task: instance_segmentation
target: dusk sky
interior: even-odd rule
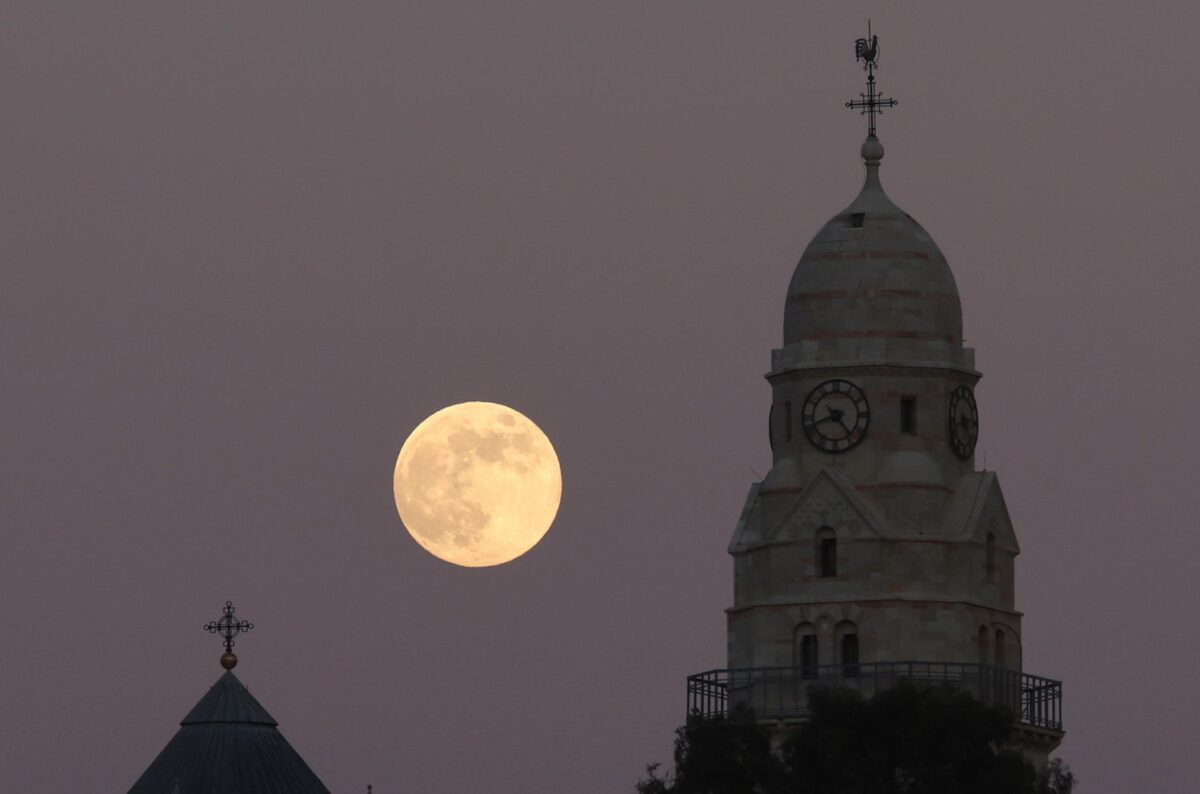
[[[879,87],[901,103],[880,119],[883,185],[932,235],[948,258],[961,293],[966,342],[976,350],[981,435],[976,464],[998,472],[1022,549],[1016,569],[1026,671],[1064,681],[1065,758],[1088,794],[1193,793],[1200,726],[1198,535],[1200,280],[1196,251],[1196,2],[456,2],[9,2],[0,18],[0,355],[5,393],[0,416],[0,791],[126,792],[219,674],[220,641],[201,631],[229,598],[257,628],[239,640],[237,673],[332,792],[629,793],[649,761],[669,761],[688,674],[725,666],[725,611],[733,599],[728,543],[749,485],[768,470],[769,350],[781,344],[786,284],[809,238],[858,193],[865,120],[842,106],[864,88],[852,46],[870,18],[881,43]],[[482,570],[454,567],[427,554],[403,530],[392,497],[392,467],[408,432],[437,408],[471,399],[507,403],[543,427],[563,464],[562,510],[543,542],[511,564]]]

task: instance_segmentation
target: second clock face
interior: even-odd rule
[[[809,441],[820,449],[833,453],[844,452],[859,443],[865,435],[869,422],[869,406],[865,395],[859,387],[846,380],[834,379],[820,384],[811,391],[803,405],[802,426]]]
[[[948,409],[949,431],[949,441],[956,455],[964,460],[970,457],[974,450],[978,436],[978,412],[976,403],[970,388],[961,384],[951,393]]]

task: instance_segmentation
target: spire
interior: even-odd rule
[[[204,625],[205,631],[221,636],[225,651],[220,660],[225,671],[181,721],[179,729],[130,790],[130,794],[210,794],[214,792],[252,792],[256,794],[329,794],[328,790],[278,730],[278,723],[252,695],[231,670],[238,663],[233,651],[236,636],[253,629],[252,622],[237,619],[232,602],[226,601],[221,618]]]
[[[256,794],[329,794],[328,790],[303,759],[279,732],[276,721],[236,677],[232,671],[226,671],[183,719],[177,732],[130,789],[128,794],[210,794],[214,792],[252,792]]]
[[[874,71],[878,66],[878,59],[880,52],[877,36],[871,33],[870,22],[868,19],[868,38],[858,38],[855,43],[855,53],[856,61],[863,61],[863,69],[868,73],[866,93],[860,93],[860,98],[847,102],[845,107],[860,110],[860,115],[868,115],[868,140],[876,139],[876,116],[881,115],[883,108],[895,107],[899,103],[893,98],[882,98],[876,91]],[[864,160],[867,158],[864,144]]]
[[[251,622],[243,620],[235,620],[235,609],[231,601],[227,601],[224,608],[222,618],[218,621],[211,621],[203,627],[208,633],[221,634],[224,639],[225,652],[220,659],[221,666],[227,671],[231,671],[238,663],[237,657],[232,651],[235,644],[234,639],[240,633],[251,630],[255,627]]]

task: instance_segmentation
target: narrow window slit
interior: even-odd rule
[[[820,576],[823,578],[837,577],[837,543],[836,538],[822,538],[819,545],[820,563]]]
[[[916,434],[916,398],[911,396],[901,397],[901,432],[909,434]]]

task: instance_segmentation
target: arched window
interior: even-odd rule
[[[856,625],[853,621],[846,620],[839,623],[835,630],[842,674],[845,677],[857,677],[859,673],[860,652],[859,637]]]
[[[990,583],[995,581],[995,570],[996,566],[995,555],[995,537],[994,533],[989,532],[986,537],[985,550],[985,567],[986,581]]]
[[[977,635],[978,657],[980,665],[987,665],[989,662],[988,643],[988,627],[980,625]]]
[[[838,573],[838,559],[837,540],[833,529],[826,526],[817,532],[817,573],[819,577],[824,578],[836,577]]]
[[[818,673],[818,640],[815,627],[810,623],[802,623],[796,627],[795,636],[796,640],[795,657],[796,666],[800,668],[802,678],[816,678]]]
[[[1005,640],[1005,634],[1003,629],[997,629],[995,633],[995,659],[994,666],[1002,669],[1007,667]]]

